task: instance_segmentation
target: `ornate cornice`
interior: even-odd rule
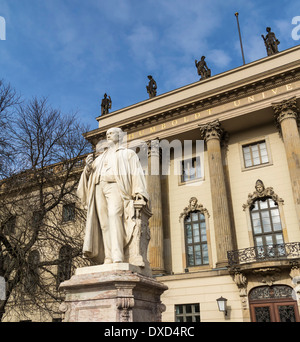
[[[198,204],[198,200],[196,197],[192,197],[189,201],[189,202],[188,206],[184,208],[183,212],[181,213],[179,217],[179,221],[182,219],[184,219],[190,215],[190,213],[197,211],[201,212],[200,213],[205,215],[206,214],[209,218],[210,216],[207,209],[203,207],[203,205],[202,204]]]
[[[214,106],[223,105],[232,101],[237,101],[246,96],[251,96],[263,91],[266,91],[295,81],[300,80],[300,67],[271,77],[251,82],[245,85],[236,87],[236,88],[213,95],[205,98],[192,100],[188,103],[179,103],[173,108],[161,108],[161,113],[155,113],[151,112],[143,113],[136,117],[133,122],[120,121],[118,125],[123,131],[128,132],[135,130],[142,129],[165,122],[168,119],[176,119],[182,116],[191,114],[207,110]],[[96,129],[85,134],[86,139],[90,141],[94,144],[100,139],[105,139],[105,132]],[[113,112],[107,115],[112,115],[115,113]]]
[[[251,195],[251,192],[248,196],[248,199],[246,204],[243,205],[244,212],[247,208],[251,209],[254,205],[255,201],[266,198],[272,198],[273,200],[276,204],[283,203],[283,199],[278,196],[274,191],[272,187],[265,188],[264,184],[261,180],[257,180],[256,183],[255,187],[256,191],[254,191]]]

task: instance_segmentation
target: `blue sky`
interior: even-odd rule
[[[158,95],[198,81],[199,77],[194,62],[205,55],[208,66],[215,75],[242,65],[242,60],[236,19],[233,13],[238,12],[246,63],[265,57],[266,53],[261,34],[266,34],[265,29],[270,26],[280,41],[279,50],[284,50],[299,44],[299,40],[293,40],[291,34],[293,29],[292,18],[300,15],[300,9],[296,1],[286,0],[262,1],[252,0],[126,0],[0,0],[0,15],[6,19],[6,40],[0,40],[0,78],[9,82],[27,99],[44,96],[48,98],[50,104],[66,113],[77,112],[82,122],[88,124],[91,130],[97,128],[96,117],[100,115],[100,104],[105,92],[112,97],[112,111],[149,99],[145,88],[148,82],[147,75],[152,74],[158,85]]]

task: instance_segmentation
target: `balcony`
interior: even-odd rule
[[[246,248],[227,252],[228,262],[230,268],[252,263],[271,261],[284,260],[292,261],[294,259],[300,259],[300,242],[295,242],[293,243],[280,244],[270,245],[265,245]]]

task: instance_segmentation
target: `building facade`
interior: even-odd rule
[[[109,128],[118,127],[125,131],[128,145],[139,154],[144,169],[151,201],[152,215],[149,222],[151,234],[148,256],[153,273],[157,280],[169,286],[161,299],[165,307],[162,317],[163,322],[200,322],[221,321],[236,322],[299,321],[300,301],[300,139],[299,131],[300,115],[300,46],[290,49],[211,77],[119,110],[97,117],[98,128],[85,134],[85,138],[90,141],[96,151]],[[74,228],[74,209],[81,206],[73,200],[61,207],[62,223]],[[69,263],[57,266],[58,284],[70,276],[71,265],[65,256],[70,254],[68,249],[58,250],[62,258]],[[226,306],[223,311],[219,310],[217,299],[225,300]],[[15,320],[9,314],[5,320]],[[33,320],[44,320],[37,315]]]
[[[148,160],[144,164],[151,201],[153,215],[150,221],[151,239],[149,247],[149,258],[155,277],[169,287],[161,298],[167,309],[163,314],[163,321],[299,321],[300,241],[300,138],[299,134],[300,70],[300,47],[295,47],[279,53],[102,116],[97,118],[100,127],[84,135],[95,147],[99,140],[105,139],[105,132],[112,127],[120,127],[126,132],[129,145],[137,151],[148,149]],[[222,312],[218,308],[217,301],[220,297],[227,299],[227,310]]]

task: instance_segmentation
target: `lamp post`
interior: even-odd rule
[[[224,315],[227,316],[227,299],[222,297],[221,295],[221,297],[217,299],[217,301],[218,307],[220,312],[224,312]]]

